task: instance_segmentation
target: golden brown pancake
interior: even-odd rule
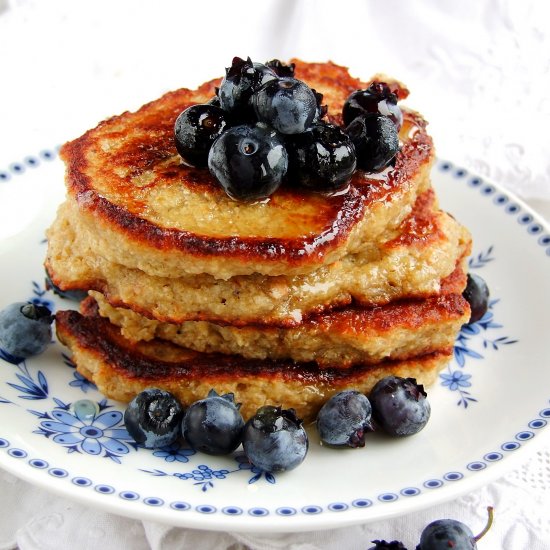
[[[447,294],[424,299],[411,299],[396,301],[386,305],[368,308],[353,306],[319,315],[313,315],[296,327],[286,328],[250,325],[242,327],[222,325],[201,321],[191,321],[180,324],[164,323],[148,319],[125,308],[112,308],[100,293],[90,293],[98,303],[100,316],[107,318],[122,330],[122,334],[131,341],[148,340],[159,338],[198,351],[240,355],[247,358],[262,359],[290,359],[300,362],[314,361],[322,367],[347,368],[356,363],[375,364],[388,359],[406,359],[453,346],[456,335],[464,323],[468,322],[470,311],[468,304],[461,294]]]
[[[260,406],[271,404],[295,408],[298,416],[307,422],[313,420],[323,403],[333,394],[344,389],[353,389],[368,393],[378,380],[390,374],[416,378],[418,382],[427,385],[434,383],[438,373],[452,357],[452,348],[446,348],[405,360],[387,360],[374,365],[359,364],[346,369],[320,368],[314,363],[299,363],[288,360],[246,359],[239,356],[197,352],[160,340],[132,343],[121,336],[119,329],[97,314],[97,310],[93,302],[87,302],[83,315],[75,311],[61,311],[56,314],[57,338],[71,349],[78,372],[97,385],[99,390],[107,397],[127,403],[143,389],[150,387],[162,388],[172,392],[185,406],[205,397],[210,389],[215,389],[219,394],[233,392],[237,402],[242,403],[241,411],[245,418],[252,416]]]
[[[265,201],[253,203],[235,201],[229,198],[206,169],[191,168],[183,164],[174,146],[173,127],[178,114],[190,105],[208,100],[214,96],[217,81],[212,81],[193,91],[184,89],[169,93],[133,112],[110,118],[77,139],[63,146],[60,153],[67,166],[66,179],[69,200],[78,205],[80,222],[95,238],[95,248],[110,262],[141,270],[150,275],[168,277],[207,273],[218,279],[250,274],[281,275],[303,274],[359,251],[389,228],[396,228],[409,213],[417,195],[428,187],[430,169],[434,156],[431,139],[426,132],[426,123],[418,113],[403,108],[404,120],[400,135],[402,146],[396,157],[393,169],[374,175],[357,170],[347,191],[332,196],[298,189],[290,182]],[[369,85],[350,76],[344,68],[331,64],[311,64],[296,62],[296,76],[323,94],[330,120],[339,119],[343,103],[351,91]],[[407,90],[394,84],[400,95],[405,96]]]
[[[310,315],[355,302],[366,306],[384,304],[396,299],[432,296],[441,293],[441,281],[450,275],[462,259],[470,253],[471,238],[467,230],[449,215],[439,210],[434,191],[430,188],[419,196],[411,212],[396,230],[386,231],[382,241],[356,254],[348,254],[338,261],[305,275],[285,276],[248,275],[221,280],[205,274],[174,277],[158,277],[105,260],[94,241],[95,235],[82,227],[77,208],[69,202],[63,206],[48,233],[49,243],[47,269],[54,283],[64,289],[93,289],[101,292],[113,307],[125,307],[153,320],[172,323],[200,320],[237,326],[256,324],[295,326]]]

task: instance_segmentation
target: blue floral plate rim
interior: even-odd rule
[[[95,389],[75,373],[59,344],[55,344],[67,370],[62,377],[70,391],[53,395],[52,390],[61,387],[42,365],[42,358],[21,363],[4,356],[0,366],[10,365],[11,373],[0,377],[0,419],[10,417],[4,411],[17,411],[34,421],[32,432],[21,434],[2,427],[0,431],[0,465],[10,472],[51,491],[93,506],[127,516],[204,529],[255,531],[294,531],[336,527],[390,517],[442,502],[486,483],[525,459],[525,450],[531,452],[547,440],[550,414],[550,393],[524,415],[526,419],[494,445],[482,448],[461,464],[437,468],[407,483],[371,491],[361,486],[361,492],[341,494],[335,492],[324,498],[300,499],[291,490],[286,500],[273,499],[270,490],[288,489],[289,481],[303,485],[300,469],[282,476],[271,476],[252,470],[238,453],[221,466],[186,449],[174,448],[151,452],[132,445],[122,431],[119,405],[98,396],[90,397]],[[467,415],[484,400],[483,385],[476,386],[479,372],[467,368],[494,362],[491,353],[506,355],[521,345],[521,337],[508,331],[503,310],[508,295],[494,297],[487,316],[474,326],[462,330],[455,348],[455,361],[440,377],[438,391],[446,397],[453,396],[453,407]],[[508,191],[445,160],[439,160],[432,173],[435,186],[445,200],[445,186],[457,187],[462,202],[473,201],[476,211],[484,210],[481,206],[492,204],[493,222],[518,236],[524,235],[537,251],[537,260],[547,271],[550,260],[550,228],[540,217]],[[57,148],[29,156],[0,171],[0,184],[17,184],[18,178],[33,177],[42,163],[56,162]],[[147,459],[132,474],[131,482],[113,482],[113,476],[100,476],[106,460],[115,469],[125,467],[126,457],[148,453]],[[475,249],[470,261],[471,269],[490,269],[500,261],[501,243],[488,243]],[[27,294],[16,298],[60,302],[43,288],[37,271],[32,273]],[[154,491],[155,484],[143,480],[182,481],[181,499],[163,490]],[[96,407],[87,423],[75,412],[74,402],[92,401]],[[335,454],[329,460],[336,462],[331,477],[341,476],[338,468],[345,467],[348,457]],[[238,487],[246,498],[228,498]],[[223,490],[224,483],[240,477],[240,481]],[[314,481],[304,470],[306,488]],[[90,459],[98,461],[99,468],[90,468]],[[81,467],[72,459],[81,456]],[[3,296],[2,307],[10,301]]]

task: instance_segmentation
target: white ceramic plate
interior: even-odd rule
[[[455,359],[429,393],[433,414],[427,427],[414,437],[395,440],[369,433],[365,448],[339,451],[320,446],[314,431],[310,429],[311,449],[304,463],[294,471],[271,476],[250,469],[241,455],[217,458],[182,449],[147,450],[133,446],[123,426],[121,405],[105,399],[75,372],[60,343],[53,343],[41,357],[14,364],[0,359],[0,466],[35,484],[81,502],[117,514],[194,528],[242,531],[297,531],[336,527],[398,515],[454,497],[487,482],[526,457],[550,433],[550,373],[548,354],[550,255],[550,229],[524,205],[503,190],[447,162],[439,162],[432,173],[442,206],[471,229],[475,242],[470,268],[485,278],[491,290],[491,308],[484,318],[472,327],[463,329],[457,341]],[[45,290],[42,263],[45,252],[44,232],[63,197],[63,168],[54,151],[45,151],[0,171],[0,305],[29,299],[65,308],[72,305]],[[85,398],[97,404],[97,413],[84,422],[75,415],[72,404]]]

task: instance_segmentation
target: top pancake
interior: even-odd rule
[[[133,113],[125,113],[107,120],[62,148],[61,155],[67,165],[66,180],[70,200],[77,202],[82,222],[92,228],[100,243],[101,254],[110,261],[157,276],[179,277],[183,274],[207,273],[221,279],[254,273],[269,275],[304,274],[359,250],[389,228],[398,226],[410,212],[416,198],[428,185],[433,152],[432,142],[425,130],[426,122],[416,113],[404,109],[404,122],[400,135],[402,146],[393,168],[377,175],[369,175],[357,170],[347,191],[335,196],[293,189],[291,185],[284,185],[266,201],[255,203],[238,202],[229,198],[206,169],[189,168],[182,163],[174,145],[173,128],[178,114],[192,104],[203,103],[213,97],[218,80],[214,80],[193,91],[184,89],[169,93]],[[324,95],[323,103],[328,105],[329,119],[338,123],[344,101],[353,90],[367,87],[369,83],[351,77],[346,69],[330,63],[308,64],[296,61],[296,76]],[[397,83],[390,83],[405,98],[408,91]]]

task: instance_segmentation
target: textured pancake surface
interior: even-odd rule
[[[100,314],[119,327],[126,338],[135,341],[159,338],[198,351],[240,355],[247,358],[266,359],[290,359],[301,362],[314,361],[324,368],[347,368],[356,363],[376,364],[387,359],[406,359],[453,346],[456,335],[462,325],[468,322],[470,311],[468,304],[461,294],[449,294],[425,299],[396,301],[384,306],[367,308],[349,307],[329,313],[312,316],[295,328],[220,325],[201,321],[191,321],[178,325],[150,320],[124,308],[112,308],[100,293],[91,292],[99,305]]]
[[[289,184],[282,187],[266,201],[249,203],[230,200],[206,169],[190,168],[182,163],[174,145],[173,126],[178,114],[191,104],[205,102],[214,96],[217,81],[211,81],[194,91],[183,89],[169,93],[138,110],[108,119],[61,148],[61,156],[67,165],[66,180],[70,200],[79,206],[79,223],[95,236],[94,246],[106,260],[157,276],[179,277],[183,274],[209,274],[219,279],[254,273],[273,275],[307,273],[320,266],[327,265],[376,241],[382,232],[398,226],[409,213],[418,193],[426,189],[434,154],[431,140],[425,130],[426,124],[419,114],[404,109],[404,122],[400,134],[402,146],[396,157],[394,169],[375,175],[356,172],[347,191],[333,196],[297,190]],[[296,75],[323,94],[331,120],[338,120],[343,103],[351,91],[369,85],[350,76],[346,69],[329,63],[313,64],[297,62]],[[401,96],[406,96],[406,89],[395,84]]]
[[[451,358],[452,348],[442,349],[430,354],[417,356],[408,360],[383,361],[375,365],[355,365],[347,369],[321,369],[314,363],[299,363],[288,360],[246,359],[238,356],[196,352],[164,341],[154,340],[147,342],[132,343],[121,336],[119,329],[97,314],[97,308],[88,301],[83,315],[75,311],[61,311],[56,314],[56,328],[59,340],[70,348],[79,372],[97,385],[99,390],[109,398],[127,402],[143,389],[153,386],[171,391],[186,405],[205,397],[212,387],[219,393],[234,392],[236,401],[242,403],[241,411],[245,418],[252,416],[260,406],[271,404],[295,408],[299,417],[307,422],[313,420],[323,403],[334,393],[351,388],[367,393],[380,378],[390,374],[415,378],[424,385],[432,384],[440,371]]]
[[[434,192],[430,187],[419,196],[411,212],[395,230],[386,230],[377,245],[366,246],[360,253],[346,255],[342,259],[305,275],[285,276],[248,275],[221,280],[206,274],[175,277],[159,277],[106,260],[92,232],[81,224],[78,208],[70,201],[64,204],[48,233],[49,246],[46,267],[54,283],[64,289],[93,289],[102,292],[112,306],[129,308],[146,317],[164,322],[179,323],[189,320],[201,320],[233,325],[262,324],[285,326],[297,325],[309,314],[356,302],[365,305],[384,304],[396,299],[436,295],[441,292],[441,281],[453,272],[458,262],[470,252],[471,239],[467,230],[449,215],[439,210]]]

